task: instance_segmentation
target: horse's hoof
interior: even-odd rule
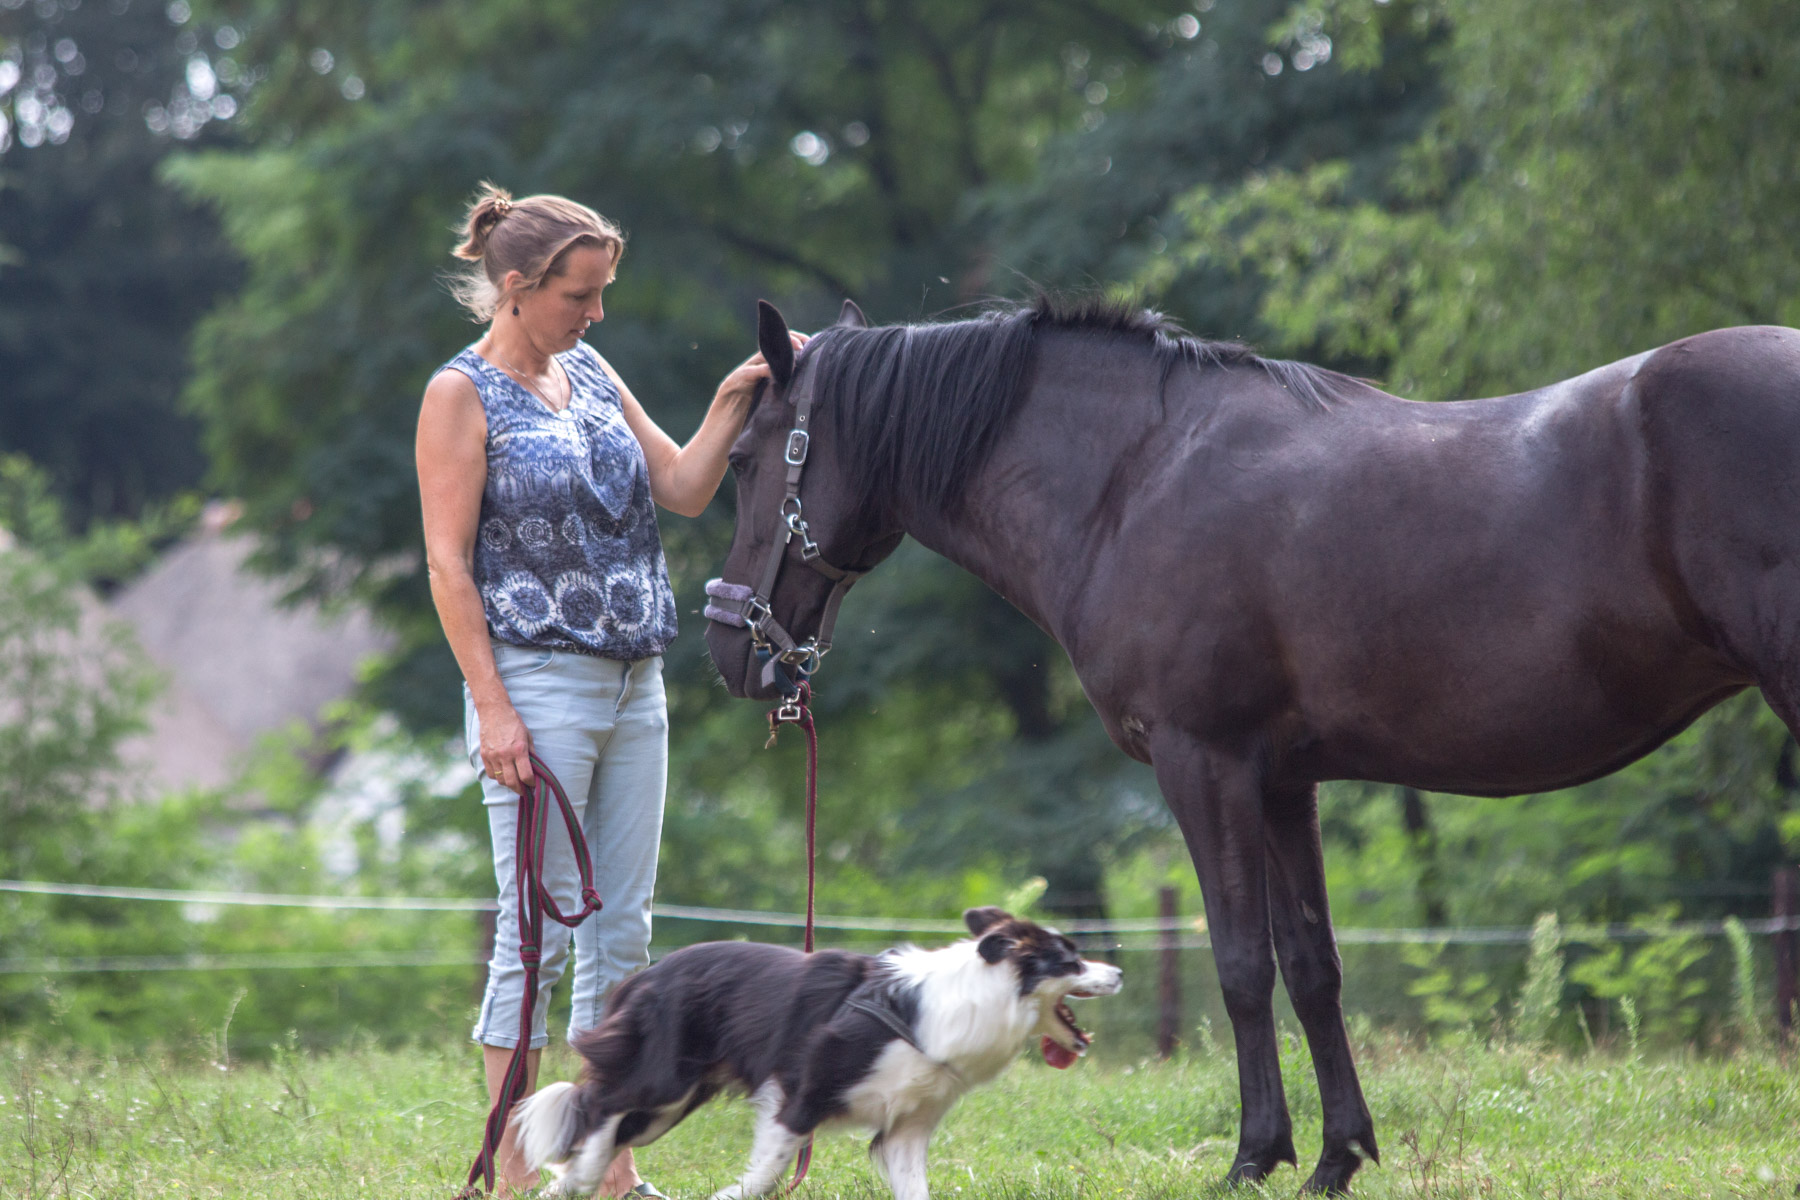
[[[1349,1163],[1320,1161],[1312,1175],[1300,1189],[1303,1194],[1331,1196],[1345,1196],[1350,1194],[1350,1182],[1361,1162],[1351,1154]]]
[[[1277,1159],[1273,1161],[1264,1162],[1253,1159],[1241,1159],[1234,1163],[1224,1180],[1224,1184],[1229,1187],[1261,1183],[1265,1181],[1273,1174],[1276,1167],[1286,1160]]]
[[[1359,1144],[1370,1160],[1379,1162],[1372,1135],[1365,1139],[1354,1139],[1333,1150],[1323,1152],[1313,1173],[1301,1189],[1302,1193],[1335,1196],[1349,1195],[1350,1181],[1362,1164],[1364,1157],[1357,1152]]]
[[[1224,1182],[1228,1186],[1259,1183],[1267,1179],[1283,1163],[1297,1166],[1297,1157],[1290,1131],[1282,1131],[1251,1140],[1249,1145],[1241,1138],[1233,1164]]]

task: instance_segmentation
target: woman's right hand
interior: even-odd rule
[[[503,703],[477,712],[480,732],[480,755],[488,775],[503,786],[522,795],[534,778],[529,756],[532,746],[530,734],[516,710],[510,703]]]

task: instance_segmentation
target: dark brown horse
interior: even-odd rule
[[[734,449],[739,522],[723,576],[748,593],[774,553],[786,562],[764,610],[750,601],[715,609],[706,642],[733,695],[774,694],[737,612],[799,637],[816,629],[835,582],[801,560],[867,571],[906,533],[976,574],[1061,643],[1113,740],[1152,766],[1197,868],[1238,1057],[1242,1114],[1232,1180],[1258,1180],[1294,1156],[1271,1005],[1277,962],[1312,1050],[1323,1107],[1323,1151],[1307,1187],[1340,1192],[1377,1145],[1346,1037],[1315,805],[1318,781],[1353,778],[1492,797],[1567,787],[1610,772],[1652,750],[1730,694],[1757,685],[1792,730],[1800,723],[1800,330],[1756,326],[1700,334],[1527,394],[1454,403],[1412,403],[1341,375],[1184,337],[1152,314],[1046,303],[941,326],[868,328],[852,306],[795,361],[781,316],[764,305],[759,340],[776,380]],[[802,474],[782,461],[798,411],[810,413]]]

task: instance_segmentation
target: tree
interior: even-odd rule
[[[236,266],[208,214],[156,180],[157,166],[177,143],[218,143],[221,117],[235,111],[235,100],[220,73],[244,83],[222,57],[215,68],[194,31],[172,22],[161,4],[114,0],[102,3],[0,3],[0,247],[0,446],[0,453],[25,453],[49,472],[56,492],[74,523],[131,515],[198,484],[204,469],[196,421],[176,406],[187,372],[187,335],[200,314],[235,279]]]
[[[411,650],[388,672],[378,694],[425,724],[453,720],[454,675],[423,589],[409,453],[414,407],[426,373],[471,334],[435,283],[459,204],[479,177],[522,191],[555,190],[591,199],[626,226],[632,242],[598,342],[668,427],[690,428],[714,381],[749,345],[754,296],[777,298],[801,326],[824,319],[851,293],[881,319],[918,318],[1019,284],[1016,261],[1060,284],[1147,247],[1142,220],[1195,180],[1232,178],[1270,149],[1304,162],[1306,115],[1325,109],[1371,114],[1387,101],[1380,89],[1333,71],[1316,31],[1307,32],[1311,71],[1276,80],[1261,66],[1276,0],[1184,21],[1136,0],[1038,5],[1027,22],[1002,3],[871,3],[606,5],[521,11],[475,0],[438,10],[217,0],[204,13],[246,31],[245,55],[265,77],[247,106],[248,148],[186,157],[170,175],[217,207],[250,272],[245,288],[201,329],[191,402],[204,421],[220,485],[245,499],[272,568],[306,571],[314,589],[358,588],[408,631]],[[1077,690],[1054,679],[1061,652],[1006,605],[941,561],[910,555],[859,587],[846,613],[846,630],[865,615],[888,636],[866,655],[845,638],[824,695],[848,713],[868,696],[839,664],[854,656],[886,690],[952,686],[980,703],[1000,706],[1015,753],[995,758],[982,803],[1040,831],[1053,824],[1092,835],[1025,841],[1018,868],[1053,878],[1052,899],[1094,906],[1104,848],[1143,822],[1131,790],[1096,781],[1132,771],[1108,749]],[[665,534],[679,595],[691,597],[724,550],[724,512],[696,525],[668,522]],[[1220,116],[1247,86],[1266,98],[1230,137],[1197,137],[1185,115]],[[683,642],[670,662],[703,711],[719,701]],[[1086,165],[1100,146],[1118,159],[1116,183],[1095,189]],[[1394,137],[1373,117],[1326,140]],[[1080,244],[1094,256],[1045,256],[1042,247]],[[1127,180],[1154,178],[1141,196]]]
[[[1261,175],[1240,187],[1196,189],[1181,204],[1190,224],[1171,261],[1139,280],[1153,292],[1207,267],[1243,272],[1266,284],[1261,314],[1283,349],[1373,365],[1407,396],[1446,398],[1536,386],[1690,333],[1723,325],[1800,320],[1800,218],[1790,201],[1800,170],[1787,150],[1800,123],[1800,81],[1777,66],[1800,46],[1800,14],[1780,3],[1612,4],[1577,8],[1532,0],[1502,4],[1444,3],[1434,11],[1450,28],[1442,58],[1447,104],[1371,194],[1345,161]],[[1348,0],[1331,8],[1337,26],[1353,26],[1381,9],[1363,0]]]

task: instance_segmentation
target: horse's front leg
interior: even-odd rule
[[[1324,1128],[1322,1155],[1304,1190],[1334,1194],[1344,1193],[1361,1162],[1359,1152],[1379,1161],[1372,1120],[1360,1087],[1343,1020],[1341,1004],[1342,969],[1329,917],[1315,787],[1270,790],[1263,820],[1269,869],[1268,887],[1272,931],[1284,981],[1308,1041],[1320,1089]]]
[[[1240,1142],[1227,1182],[1261,1181],[1281,1162],[1297,1163],[1281,1079],[1272,1004],[1276,968],[1270,935],[1261,768],[1248,757],[1222,753],[1177,733],[1152,739],[1151,753],[1159,785],[1183,832],[1200,882],[1224,1004],[1233,1026],[1240,1080]]]

